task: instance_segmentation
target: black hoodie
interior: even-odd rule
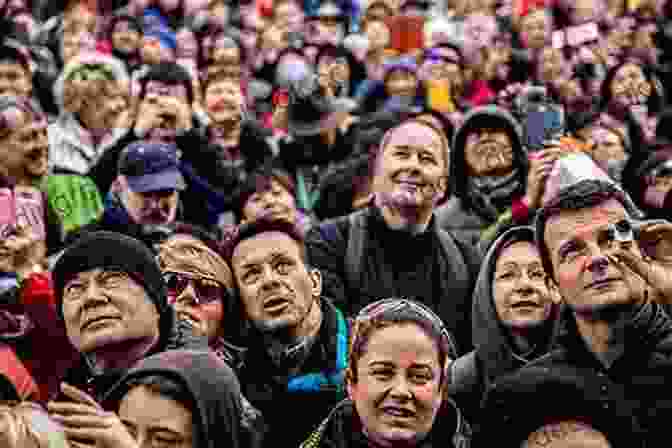
[[[251,446],[242,424],[242,407],[240,385],[232,369],[211,351],[174,350],[157,354],[144,359],[133,368],[113,387],[105,398],[105,406],[117,412],[119,403],[129,389],[128,384],[147,376],[163,376],[178,383],[186,389],[193,400],[194,406],[191,410],[193,418],[193,448],[247,448]]]
[[[475,358],[476,374],[475,381],[468,384],[451,384],[449,390],[470,423],[476,423],[481,402],[487,388],[495,379],[522,367],[530,361],[548,352],[558,332],[559,326],[558,310],[554,309],[548,322],[538,334],[539,339],[532,353],[521,356],[517,353],[511,339],[509,330],[501,323],[496,311],[492,289],[492,282],[496,263],[503,248],[515,242],[528,241],[534,244],[534,230],[529,227],[514,227],[501,235],[491,246],[484,258],[474,291],[472,317],[472,336],[475,349]],[[465,359],[473,354],[470,353],[461,358]]]

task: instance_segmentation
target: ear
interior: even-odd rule
[[[311,290],[313,297],[318,298],[322,295],[322,277],[321,273],[319,269],[309,269],[309,274],[311,281]]]
[[[548,276],[546,282],[551,298],[553,303],[557,305],[561,304],[563,300],[562,296],[554,279]]]
[[[448,176],[442,176],[439,181],[437,187],[441,197],[444,197],[447,191],[448,187]]]
[[[344,379],[347,395],[350,400],[354,401],[354,390],[353,377],[352,372],[350,367],[349,366],[346,370],[345,377]]]

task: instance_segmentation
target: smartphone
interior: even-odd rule
[[[14,199],[16,218],[16,223],[27,225],[31,228],[33,235],[40,240],[46,239],[46,227],[44,219],[45,213],[45,207],[42,193],[37,188],[18,186],[14,188]]]
[[[8,188],[0,188],[0,239],[4,239],[13,234],[16,228],[16,213],[14,203],[14,196],[12,190]]]
[[[527,113],[524,124],[525,141],[528,151],[533,152],[543,149],[546,141],[555,138],[559,138],[565,132],[565,121],[563,109],[557,105],[534,105]]]

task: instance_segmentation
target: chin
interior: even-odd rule
[[[86,353],[86,352],[95,351],[107,346],[119,344],[126,341],[128,338],[120,329],[114,328],[106,328],[90,333],[92,334],[84,334],[80,336],[79,344],[76,346],[79,352]]]
[[[505,323],[510,328],[516,330],[526,330],[538,328],[544,325],[547,319],[545,318],[548,316],[536,315],[535,316],[514,318],[512,321]]]
[[[373,439],[373,441],[382,447],[393,447],[398,445],[405,446],[413,446],[425,436],[411,429],[397,428],[385,428],[378,432],[373,432],[368,435]]]

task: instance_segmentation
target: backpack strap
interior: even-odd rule
[[[347,289],[353,290],[358,288],[361,280],[362,268],[364,260],[364,245],[367,235],[365,210],[361,210],[348,215],[349,228],[347,245],[345,263],[345,270],[347,285]]]
[[[478,384],[479,376],[476,355],[476,351],[472,349],[472,351],[456,359],[449,365],[448,382],[448,393],[450,397],[461,392],[467,392],[472,390]]]

